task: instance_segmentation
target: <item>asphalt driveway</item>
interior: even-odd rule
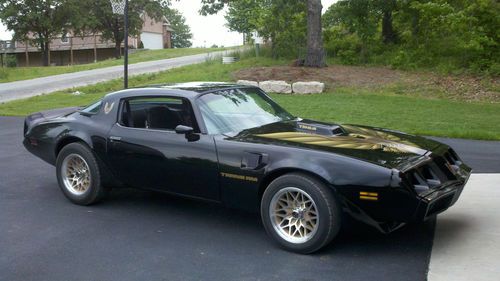
[[[388,235],[383,235],[369,227],[350,221],[330,246],[315,255],[304,256],[286,252],[276,247],[265,234],[258,215],[245,213],[221,207],[217,205],[181,199],[157,193],[133,190],[115,190],[104,203],[89,207],[75,206],[65,199],[57,185],[54,168],[31,155],[22,146],[22,118],[0,117],[0,280],[422,280],[426,279],[434,232],[434,220],[421,226],[408,226]],[[499,172],[500,146],[499,142],[486,142],[495,149],[485,157],[468,152],[477,142],[459,143],[455,147],[478,172],[496,164],[495,172]]]

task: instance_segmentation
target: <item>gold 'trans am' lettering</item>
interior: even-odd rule
[[[258,180],[258,178],[249,176],[239,175],[236,174],[224,173],[222,171],[221,176],[223,177],[235,179],[240,180],[244,180],[248,181],[257,182]]]

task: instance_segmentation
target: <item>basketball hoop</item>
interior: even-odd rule
[[[113,14],[124,15],[125,13],[126,1],[124,0],[110,0],[110,1],[112,8]]]
[[[128,47],[129,33],[128,28],[129,30],[128,9],[128,4],[129,0],[110,0],[111,5],[113,14],[121,15],[124,16],[124,72],[124,88],[127,89],[128,87]]]

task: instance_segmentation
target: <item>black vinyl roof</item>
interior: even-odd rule
[[[120,91],[111,93],[106,96],[108,98],[130,98],[136,96],[148,95],[151,96],[159,96],[167,94],[172,96],[189,98],[193,99],[205,93],[232,88],[247,88],[252,86],[241,85],[233,83],[215,82],[189,82],[185,83],[179,83],[165,84],[149,85]]]
[[[236,84],[232,83],[216,82],[189,82],[185,83],[178,83],[168,84],[150,85],[142,88],[153,88],[172,89],[176,89],[180,90],[191,91],[199,93],[210,92],[216,90],[222,90],[228,88],[242,87],[243,85]]]

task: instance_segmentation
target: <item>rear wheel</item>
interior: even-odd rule
[[[79,143],[71,143],[62,148],[57,158],[56,164],[58,183],[64,195],[72,202],[79,205],[89,205],[100,201],[106,194],[108,190],[102,184],[102,174],[97,159],[92,151],[86,145]]]
[[[261,214],[263,223],[267,232],[279,245],[288,250],[299,253],[307,254],[318,250],[330,242],[337,234],[340,228],[341,220],[341,210],[332,190],[315,178],[301,173],[290,173],[273,180],[264,193],[261,204]]]

